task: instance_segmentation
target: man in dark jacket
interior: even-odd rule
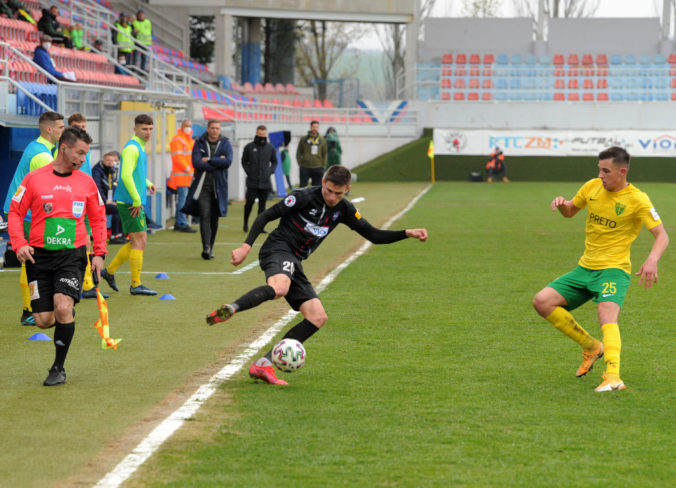
[[[272,189],[270,177],[275,171],[277,164],[277,157],[275,147],[267,141],[267,128],[263,124],[257,127],[255,139],[244,147],[242,158],[242,165],[247,175],[246,184],[246,200],[244,210],[244,223],[243,228],[244,232],[248,232],[248,222],[249,216],[256,198],[258,199],[258,216],[266,209],[266,204],[269,193]]]
[[[110,244],[126,244],[126,240],[123,236],[120,216],[114,198],[114,192],[118,182],[118,170],[120,158],[118,152],[109,152],[104,155],[102,160],[92,167],[92,176],[97,186],[102,199],[105,203],[106,215],[111,215],[111,222],[110,229],[111,231]]]
[[[203,259],[208,260],[213,258],[213,249],[218,227],[218,218],[227,216],[228,202],[228,169],[232,163],[233,153],[231,144],[227,138],[221,135],[221,126],[219,120],[209,120],[207,127],[207,131],[196,140],[192,153],[192,163],[195,170],[194,178],[187,199],[186,206],[190,205],[192,200],[196,200],[200,222],[200,231],[203,248],[201,255]],[[183,211],[192,215],[191,211]]]
[[[322,178],[326,167],[328,155],[327,145],[325,139],[319,135],[319,121],[313,120],[310,125],[310,130],[307,135],[302,137],[298,143],[296,158],[299,166],[300,180],[299,188],[304,188],[311,179],[312,186],[317,186],[321,185]]]
[[[49,35],[55,43],[63,43],[65,47],[72,48],[71,40],[67,37],[64,36],[62,28],[57,19],[59,11],[57,6],[53,6],[48,9],[42,9],[42,16],[37,23],[38,30],[44,34]]]

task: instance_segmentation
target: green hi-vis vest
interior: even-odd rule
[[[136,20],[133,21],[133,26],[137,31],[136,37],[139,43],[148,46],[152,45],[152,25],[150,20],[146,18],[142,21]]]
[[[121,24],[116,24],[116,27],[120,30],[116,34],[116,39],[120,52],[128,53],[133,51],[134,46],[134,42],[131,25],[127,24],[126,27]]]

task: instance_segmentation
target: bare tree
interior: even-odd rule
[[[464,0],[464,12],[467,17],[495,17],[501,4],[501,0]]]
[[[298,23],[296,68],[304,84],[310,85],[316,80],[327,80],[339,57],[343,54],[349,43],[353,41],[360,36],[360,29],[357,24],[339,23],[312,20]],[[318,88],[318,96],[321,100],[326,99],[327,87],[325,83],[319,83]],[[335,76],[344,77],[353,76],[357,70],[356,66],[352,73],[347,72],[338,74]]]
[[[374,28],[378,36],[384,51],[387,61],[383,66],[383,72],[385,83],[383,97],[387,99],[392,99],[396,97],[396,78],[404,70],[405,50],[405,25],[401,24],[386,24],[382,25],[375,25]],[[420,17],[421,21],[429,15],[437,0],[421,0]]]
[[[598,8],[600,0],[544,0],[544,12],[546,17],[551,18],[571,18],[588,17],[594,14]],[[517,12],[521,15],[537,17],[539,0],[513,0]]]

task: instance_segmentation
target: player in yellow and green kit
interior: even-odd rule
[[[130,293],[134,295],[157,295],[157,292],[146,287],[141,282],[141,274],[143,259],[143,252],[147,239],[147,225],[142,203],[148,189],[151,194],[155,194],[156,188],[147,178],[147,159],[144,146],[151,136],[153,129],[153,120],[148,114],[142,114],[135,117],[134,136],[123,148],[120,171],[120,183],[116,188],[114,196],[121,220],[123,232],[129,235],[130,242],[121,247],[111,263],[101,273],[101,277],[105,279],[113,290],[118,291],[114,274],[120,265],[129,260],[131,272],[131,280]]]
[[[658,214],[647,196],[627,181],[630,157],[624,148],[612,147],[599,153],[599,176],[583,185],[571,201],[559,195],[551,203],[552,212],[558,210],[565,217],[572,217],[587,206],[585,252],[574,270],[556,279],[534,296],[533,305],[540,315],[583,348],[583,361],[576,373],[577,378],[583,376],[591,370],[596,360],[605,356],[606,369],[603,375],[603,381],[594,391],[601,392],[626,389],[625,384],[620,378],[620,361],[621,341],[618,324],[619,313],[630,282],[630,248],[644,224],[655,238],[651,251],[636,275],[640,276],[639,285],[649,288],[658,280],[658,262],[668,245],[669,239]],[[569,312],[591,299],[595,302],[603,336],[602,342],[593,337],[580,326]]]

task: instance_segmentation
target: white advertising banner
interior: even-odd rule
[[[659,131],[655,130],[643,131],[618,130],[613,131],[555,130],[478,130],[434,129],[434,149],[436,155],[489,155],[496,146],[501,148],[506,156],[597,156],[599,152],[611,146],[619,146],[625,148],[632,156],[667,157],[676,157],[676,131]]]

